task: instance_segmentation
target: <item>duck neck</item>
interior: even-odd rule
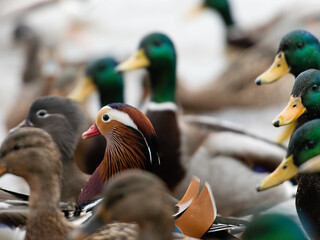
[[[318,110],[314,110],[310,111],[307,110],[305,113],[300,116],[297,120],[296,128],[295,129],[299,128],[301,126],[305,123],[314,119],[316,119],[320,118],[320,114]]]
[[[290,72],[297,78],[298,75],[304,71],[308,70],[309,69],[320,69],[320,46],[317,46],[317,48],[312,50],[308,52],[307,57],[301,57],[299,54],[296,58],[296,56],[286,56],[286,60],[288,65],[291,69]]]
[[[152,92],[152,101],[157,103],[170,102],[175,102],[175,95],[176,75],[176,71],[175,62],[174,62],[168,66],[167,67],[158,69],[154,68],[149,68],[148,70],[150,76]]]
[[[124,88],[123,81],[121,77],[119,75],[118,78],[114,77],[108,79],[108,84],[99,84],[98,86],[100,97],[100,101],[102,107],[111,103],[120,102],[124,102],[124,92],[123,94]]]
[[[30,187],[29,207],[33,210],[44,208],[44,209],[49,208],[58,208],[59,203],[60,199],[60,177],[58,176],[51,176],[47,174],[47,175],[42,176],[38,176],[34,175],[25,179]]]
[[[117,173],[123,170],[130,168],[138,168],[151,170],[150,162],[151,162],[149,151],[144,138],[138,131],[132,128],[121,125],[117,125],[114,132],[112,129],[106,136],[107,142],[104,158],[103,160],[104,166],[102,169],[101,176],[103,179],[107,179]]]
[[[116,125],[116,131],[111,130],[106,137],[107,143],[104,158],[100,164],[91,176],[89,180],[84,187],[79,196],[77,204],[81,205],[98,194],[101,193],[103,186],[107,181],[113,175],[126,169],[135,168],[153,170],[151,164],[149,152],[144,139],[140,133],[135,129],[120,125]]]
[[[48,176],[34,177],[26,179],[30,187],[29,208],[30,208],[26,228],[26,240],[39,239],[67,239],[68,233],[70,230],[70,226],[63,214],[59,209],[60,189],[60,178],[46,175]]]

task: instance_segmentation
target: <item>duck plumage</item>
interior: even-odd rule
[[[89,176],[81,172],[74,160],[74,153],[77,145],[82,133],[86,127],[86,118],[80,105],[76,101],[62,97],[54,96],[40,97],[32,103],[27,116],[23,124],[20,126],[41,128],[50,134],[59,148],[61,155],[61,160],[63,164],[62,185],[61,201],[70,201],[75,202],[82,188],[89,178]]]
[[[315,119],[305,123],[294,132],[290,140],[286,156],[276,170],[263,180],[259,185],[258,190],[265,190],[282,183],[297,175],[299,171],[299,167],[304,164],[308,163],[312,158],[318,156],[320,148],[318,142],[320,130],[320,119]],[[318,183],[320,178],[319,173],[315,173],[311,174],[300,174],[296,196],[296,209],[301,223],[311,239],[318,239],[320,235],[319,228],[319,221],[320,211],[318,211],[317,203],[319,202],[320,192],[319,184]]]

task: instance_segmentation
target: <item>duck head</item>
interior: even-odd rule
[[[32,104],[25,120],[19,127],[35,127],[43,129],[51,135],[53,139],[60,149],[63,161],[73,158],[74,151],[83,131],[84,131],[87,123],[85,115],[80,105],[73,100],[62,97],[52,96],[47,96],[36,99]]]
[[[198,14],[204,10],[207,9],[211,9],[218,12],[221,16],[226,26],[229,27],[234,25],[234,21],[231,13],[230,6],[228,0],[203,0],[202,3],[192,10],[189,14],[191,16],[197,15]]]
[[[257,188],[258,191],[260,191],[273,187],[282,183],[285,181],[290,179],[298,174],[300,167],[310,161],[316,157],[320,154],[320,119],[315,119],[304,124],[294,132],[290,140],[286,156],[279,166],[269,175],[263,180]]]
[[[31,128],[22,128],[18,129],[14,132],[9,134],[3,142],[0,149],[0,174],[1,176],[6,173],[10,173],[24,178],[28,183],[31,189],[37,185],[35,179],[38,181],[42,179],[50,178],[51,175],[56,176],[57,185],[60,187],[60,178],[62,166],[60,159],[60,153],[56,145],[53,141],[51,136],[46,132],[38,128]]]
[[[297,120],[302,119],[303,116],[306,120],[310,120],[319,117],[320,103],[320,71],[318,70],[310,69],[299,74],[295,82],[293,87],[288,105],[284,109],[273,121],[273,125],[277,127],[293,123]]]
[[[82,81],[82,83],[68,96],[80,102],[86,101],[91,94],[96,91],[99,91],[101,105],[104,106],[110,103],[117,102],[124,102],[124,96],[123,92],[124,86],[123,81],[122,74],[114,70],[117,64],[118,65],[117,61],[111,57],[105,57],[93,61],[89,63],[86,69],[86,77]]]
[[[146,68],[149,74],[151,83],[152,95],[152,101],[159,103],[168,102],[174,102],[175,96],[176,70],[176,54],[174,45],[168,36],[164,34],[160,33],[152,33],[147,35],[141,40],[137,51],[129,58],[116,67],[116,71],[126,71],[143,68]]]
[[[278,51],[273,63],[270,68],[258,77],[255,81],[257,85],[274,82],[279,79],[286,74],[290,72],[296,77],[302,72],[311,68],[318,69],[320,68],[320,62],[319,64],[320,55],[320,51],[319,43],[318,39],[309,32],[302,30],[296,30],[290,32],[283,37],[280,43]]]
[[[128,170],[114,176],[114,177],[103,191],[104,199],[100,206],[98,206],[94,217],[82,228],[73,233],[74,239],[82,239],[94,232],[97,228],[115,221],[118,222],[125,222],[130,223],[134,222],[138,224],[140,228],[140,238],[136,239],[150,239],[155,235],[163,236],[158,239],[171,239],[174,226],[172,215],[174,210],[165,184],[157,177],[153,174],[140,170]],[[143,234],[144,238],[141,237]]]

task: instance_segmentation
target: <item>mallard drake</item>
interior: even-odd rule
[[[299,167],[307,163],[319,155],[320,151],[319,152],[320,124],[320,119],[314,119],[304,124],[294,132],[290,140],[286,156],[278,168],[260,183],[257,189],[260,191],[273,187],[282,183],[285,181],[290,179],[298,174]],[[319,239],[320,235],[319,226],[319,220],[320,212],[317,204],[319,201],[320,193],[319,184],[318,184],[320,177],[319,172],[314,174],[301,174],[299,179],[297,192],[296,195],[296,209],[301,223],[311,239]]]
[[[82,84],[79,84],[75,90],[68,96],[80,102],[84,101],[95,91],[99,91],[100,103],[102,107],[110,103],[119,102],[124,102],[124,84],[123,80],[122,75],[114,70],[115,66],[119,64],[114,58],[110,57],[104,57],[91,61],[88,65],[85,73],[86,77],[83,79]]]
[[[278,17],[265,25],[250,31],[244,31],[239,28],[235,23],[231,8],[228,0],[203,0],[201,4],[196,7],[190,14],[196,14],[206,9],[211,9],[217,12],[221,17],[226,28],[227,32],[227,43],[232,46],[244,49],[253,45],[263,37],[263,33],[270,27],[279,20]]]
[[[187,86],[180,82],[177,88],[177,99],[181,104],[185,110],[196,112],[203,111],[212,111],[223,110],[227,108],[253,108],[258,109],[279,106],[279,104],[285,104],[287,100],[286,98],[288,90],[292,88],[293,83],[291,74],[285,75],[283,81],[279,81],[263,88],[257,88],[252,81],[269,67],[273,60],[278,47],[277,43],[288,31],[292,31],[298,29],[303,29],[313,33],[315,36],[319,35],[319,29],[318,7],[314,6],[310,9],[302,8],[298,9],[295,7],[286,13],[285,17],[281,18],[274,26],[265,32],[262,39],[250,48],[244,50],[231,61],[228,68],[222,72],[219,76],[213,79],[210,83],[196,89]],[[214,96],[214,102],[208,100]]]
[[[86,118],[80,105],[75,101],[62,97],[54,96],[40,97],[32,103],[27,116],[24,122],[18,127],[35,127],[43,129],[50,134],[60,150],[61,158],[63,165],[61,201],[70,201],[75,202],[82,188],[89,178],[89,176],[81,172],[75,163],[74,158],[74,152],[82,133],[85,129],[87,125]]]
[[[320,83],[320,70],[310,69],[305,71],[298,75],[295,81],[288,104],[283,110],[273,121],[273,125],[277,127],[295,123],[295,127],[296,129],[306,122],[316,118],[319,118],[320,116],[318,112],[318,95]]]
[[[314,35],[307,31],[303,30],[295,30],[286,34],[281,40],[278,51],[273,63],[268,70],[267,70],[255,79],[257,85],[274,82],[279,79],[283,76],[288,73],[292,73],[296,77],[302,72],[308,69],[314,68],[315,69],[320,69],[320,65],[319,61],[320,57],[320,47],[318,39]]]
[[[253,189],[256,183],[250,180],[262,178],[263,174],[253,172],[248,166],[253,165],[263,159],[268,159],[256,148],[270,148],[268,154],[272,153],[274,163],[279,162],[284,151],[277,146],[265,142],[236,130],[217,124],[212,124],[210,134],[206,126],[210,125],[201,122],[202,128],[180,116],[178,108],[175,102],[176,58],[174,46],[168,36],[160,33],[153,33],[144,37],[140,43],[138,52],[117,67],[118,70],[125,71],[140,68],[147,68],[151,83],[151,101],[147,108],[147,115],[155,128],[159,141],[160,158],[162,162],[159,168],[159,175],[178,196],[185,191],[185,184],[189,182],[190,176],[195,175],[209,182],[214,190],[218,211],[224,215],[240,215],[252,210],[252,206],[262,205],[270,200],[267,195],[262,198]],[[274,199],[284,199],[288,197],[279,192],[275,192]],[[243,164],[239,159],[245,159],[248,164]],[[249,176],[247,181],[243,182],[243,176]],[[238,198],[234,197],[240,192],[244,194]],[[234,149],[236,145],[241,145],[240,149]],[[234,169],[239,169],[238,173],[234,173]],[[244,142],[249,144],[244,146]]]

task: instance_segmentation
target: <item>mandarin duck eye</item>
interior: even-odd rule
[[[282,49],[282,51],[286,51],[289,47],[288,44],[283,44]]]
[[[110,119],[109,115],[105,114],[102,116],[102,120],[106,122]]]
[[[103,65],[99,65],[97,68],[98,71],[105,71],[107,69],[107,65],[105,64],[101,64]]]
[[[37,116],[43,118],[47,116],[47,111],[45,110],[40,110],[37,112]]]

